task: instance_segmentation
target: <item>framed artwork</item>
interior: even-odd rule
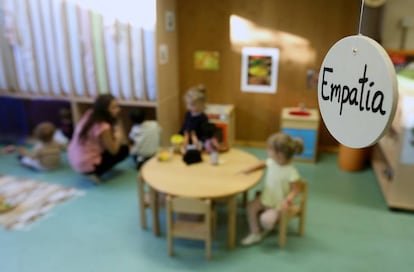
[[[219,70],[219,52],[217,51],[195,51],[194,56],[194,67],[195,69],[204,70],[212,70],[216,71]]]
[[[279,60],[279,49],[275,48],[246,47],[242,49],[241,88],[242,92],[271,93],[276,93],[277,87],[278,64]]]

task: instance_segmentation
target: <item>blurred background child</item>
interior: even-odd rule
[[[43,171],[51,170],[57,168],[61,165],[61,154],[65,147],[61,144],[53,140],[53,137],[56,129],[55,125],[49,122],[42,122],[36,126],[34,132],[34,136],[36,141],[32,150],[28,150],[22,147],[18,148],[19,157],[18,157],[21,164],[32,169]]]
[[[183,123],[180,133],[184,136],[184,142],[182,146],[181,151],[183,155],[183,160],[188,164],[196,163],[202,161],[201,152],[204,146],[204,141],[208,138],[204,133],[203,128],[204,124],[208,123],[208,118],[204,111],[205,111],[206,97],[206,90],[203,84],[195,87],[191,87],[186,93],[184,97],[187,109]]]
[[[206,102],[206,90],[204,86],[200,85],[200,86],[190,88],[186,93],[184,97],[187,109],[183,123],[182,127],[179,133],[185,136],[185,132],[188,132],[189,135],[190,145],[192,141],[192,136],[194,133],[198,140],[203,143],[207,138],[202,129],[203,124],[208,123],[208,118],[204,111]]]
[[[160,146],[160,140],[161,128],[157,122],[153,120],[145,120],[145,111],[140,109],[136,109],[131,111],[129,115],[131,121],[133,125],[129,133],[129,138],[132,142],[132,146],[130,152],[136,164],[137,169],[139,170],[143,164],[143,163],[156,154]]]
[[[60,119],[54,135],[54,140],[65,145],[69,143],[70,139],[72,138],[73,130],[73,123],[71,113],[69,109],[67,108],[61,108],[59,111],[59,115]]]

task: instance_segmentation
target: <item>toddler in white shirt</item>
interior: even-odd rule
[[[158,123],[154,120],[145,120],[145,110],[137,109],[130,112],[129,116],[131,121],[132,121],[133,125],[129,133],[129,138],[133,143],[130,152],[136,164],[138,170],[140,169],[144,162],[156,154],[160,146],[160,140],[161,128]]]

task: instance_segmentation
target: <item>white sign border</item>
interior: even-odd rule
[[[326,55],[321,66],[320,71],[318,83],[318,102],[322,118],[327,128],[330,133],[337,141],[346,146],[353,148],[362,148],[371,146],[378,142],[390,128],[396,112],[398,99],[398,84],[396,75],[394,67],[387,53],[383,47],[374,40],[368,37],[359,34],[359,35],[345,37],[334,44],[330,49]],[[334,49],[336,47],[346,39],[350,40],[352,39],[353,43],[358,44],[358,40],[359,40],[375,48],[377,53],[383,58],[385,66],[383,67],[390,73],[395,75],[391,77],[392,93],[392,102],[387,122],[382,129],[382,132],[378,135],[371,141],[366,141],[365,143],[354,141],[352,143],[349,137],[345,142],[344,138],[346,137],[341,137],[336,133],[334,128],[327,125],[327,118],[329,118],[321,106],[321,90],[323,82],[323,70],[326,66],[327,59]],[[359,53],[358,48],[354,48],[350,47],[349,50],[353,52],[355,55]],[[368,126],[371,124],[367,124]]]

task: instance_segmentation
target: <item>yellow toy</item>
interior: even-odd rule
[[[182,144],[184,140],[184,139],[183,135],[179,134],[175,134],[173,135],[172,135],[170,140],[171,142],[171,144],[176,145]]]
[[[162,148],[158,151],[157,156],[158,160],[161,161],[169,161],[172,157],[173,153],[171,152],[174,152],[170,149],[164,148]]]
[[[184,142],[184,138],[183,135],[179,134],[175,134],[171,136],[170,141],[170,142],[173,147],[173,151],[177,153],[180,153],[181,149],[181,145],[182,146]]]

